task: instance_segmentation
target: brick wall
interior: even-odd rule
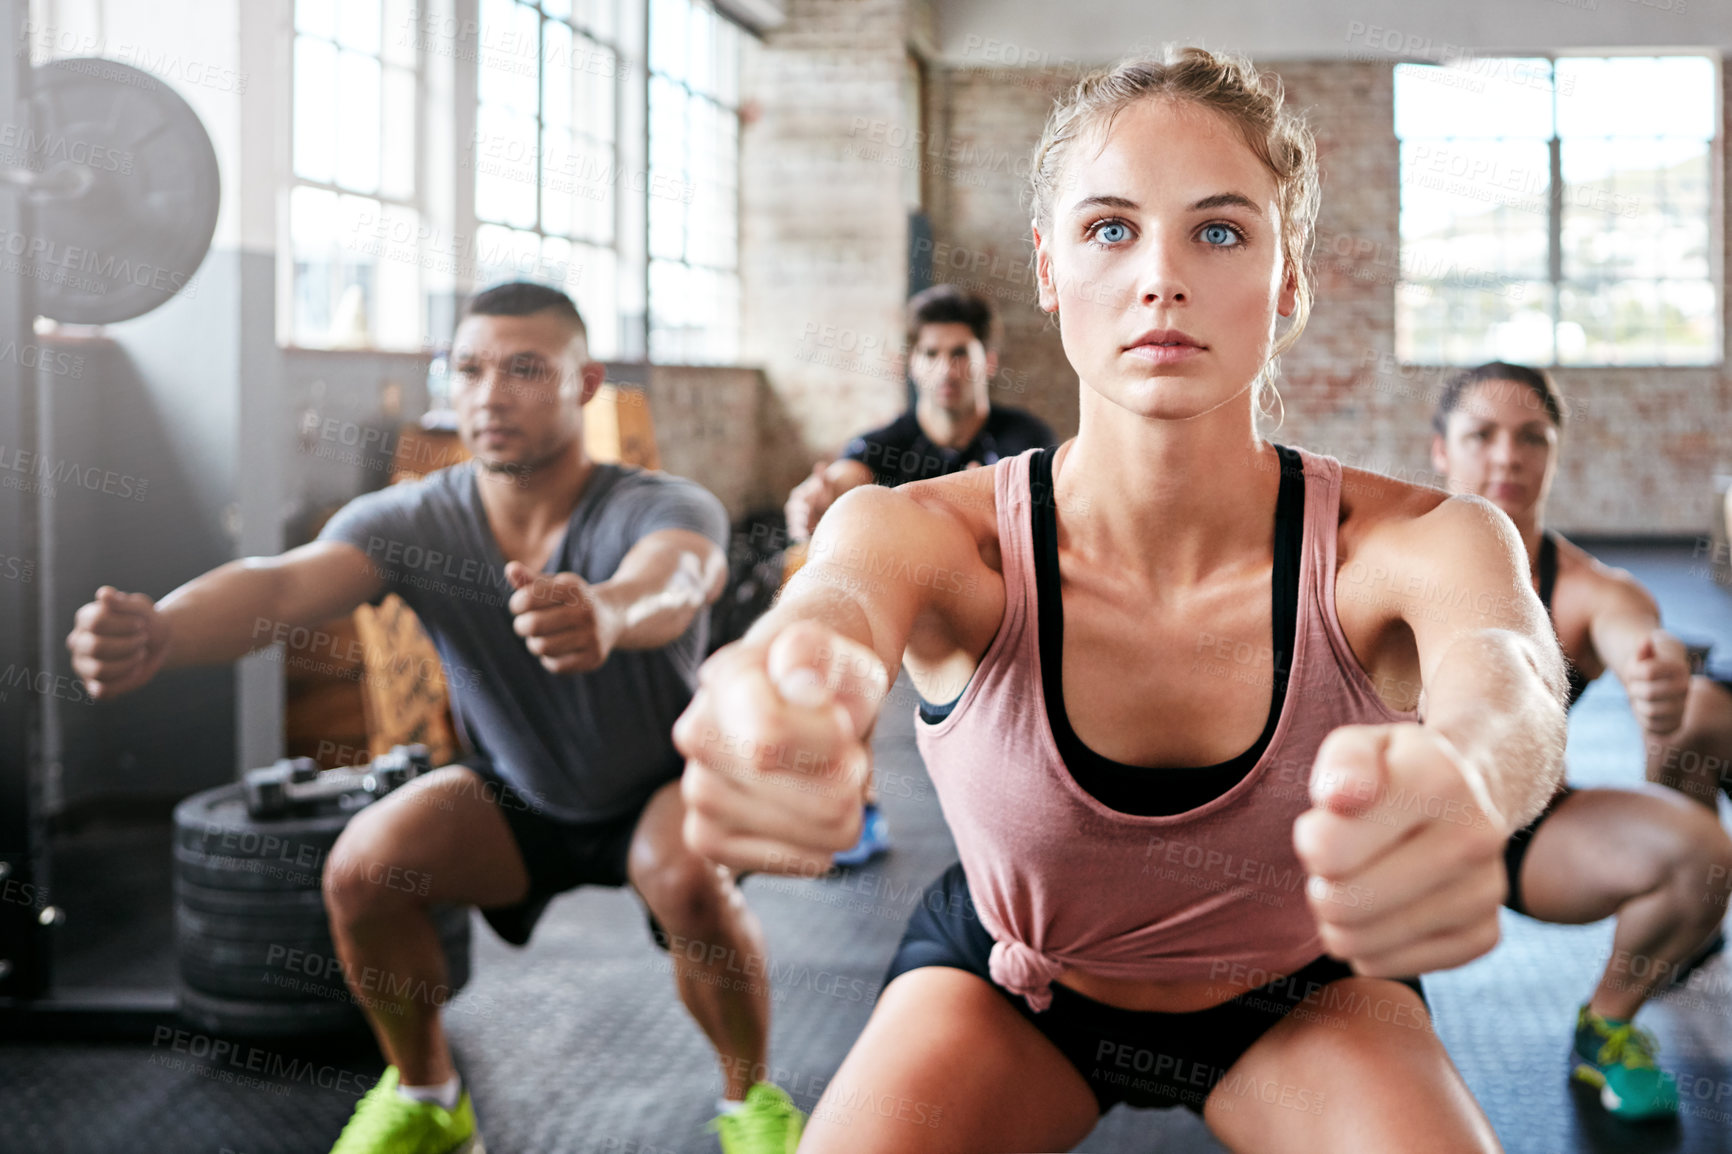
[[[903,405],[900,320],[907,279],[908,172],[872,144],[872,139],[913,132],[917,118],[908,80],[909,9],[906,0],[792,0],[787,25],[746,47],[742,71],[741,210],[743,362],[763,368],[769,385],[761,412],[759,478],[762,489],[783,498],[819,455],[833,454],[861,427],[889,420]]]
[[[1279,67],[1293,104],[1309,111],[1319,142],[1325,184],[1315,260],[1317,299],[1306,334],[1284,359],[1281,386],[1286,419],[1274,436],[1387,472],[1429,481],[1428,420],[1441,374],[1395,364],[1393,283],[1398,267],[1398,156],[1393,132],[1391,71],[1388,63],[1286,62]],[[1053,327],[1034,305],[1026,204],[1028,160],[1052,101],[1076,76],[1030,69],[933,68],[926,96],[930,140],[923,159],[927,203],[934,225],[935,277],[970,283],[997,299],[1005,318],[1004,376],[994,398],[1025,406],[1050,420],[1063,436],[1075,432],[1077,383]],[[1699,532],[1711,519],[1711,474],[1732,470],[1732,371],[1718,367],[1681,369],[1560,369],[1556,377],[1576,408],[1549,514],[1559,529],[1617,534],[1686,534]]]
[[[763,505],[779,506],[786,493],[767,493],[762,486],[762,472],[757,466],[759,444],[755,432],[766,387],[763,375],[756,369],[652,366],[647,391],[662,469],[700,482],[721,500],[732,521]]]

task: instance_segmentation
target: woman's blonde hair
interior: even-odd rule
[[[1307,263],[1319,204],[1319,177],[1315,140],[1303,117],[1285,108],[1282,81],[1273,73],[1261,72],[1244,56],[1212,53],[1199,47],[1168,47],[1161,58],[1135,58],[1087,76],[1054,105],[1033,158],[1031,173],[1033,222],[1042,228],[1048,226],[1070,145],[1081,137],[1103,142],[1119,112],[1139,100],[1156,97],[1187,102],[1220,113],[1237,127],[1247,145],[1275,177],[1280,215],[1280,247],[1286,270],[1296,289],[1296,307],[1289,327],[1276,341],[1263,381],[1271,390],[1277,369],[1276,358],[1296,341],[1307,323],[1313,296]]]

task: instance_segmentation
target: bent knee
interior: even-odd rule
[[[640,858],[634,851],[630,872],[631,882],[657,919],[670,931],[681,936],[702,937],[724,919],[732,897],[732,887],[714,864],[694,854],[646,855]]]
[[[417,903],[413,886],[389,884],[404,872],[393,860],[391,839],[378,821],[361,821],[361,815],[351,822],[336,841],[325,864],[321,884],[326,908],[333,921],[347,923],[362,919],[375,912]]]

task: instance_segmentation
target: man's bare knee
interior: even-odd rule
[[[399,863],[392,860],[391,848],[394,843],[386,823],[364,811],[346,827],[331,850],[323,872],[322,887],[326,908],[334,923],[351,924],[417,904],[424,904],[424,887]]]
[[[682,936],[702,938],[716,931],[725,920],[730,900],[730,886],[714,864],[692,854],[648,860],[632,871],[632,883],[656,917],[670,932]],[[634,858],[633,866],[639,866],[639,859]]]

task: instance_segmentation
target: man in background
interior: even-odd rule
[[[989,300],[951,285],[936,285],[910,298],[907,308],[908,371],[917,389],[916,404],[889,424],[854,437],[837,460],[815,464],[811,475],[792,491],[785,508],[789,541],[806,543],[823,514],[844,493],[863,484],[890,486],[942,476],[1057,443],[1053,431],[1043,421],[1020,409],[991,403],[988,385],[998,369],[998,318]],[[838,867],[859,866],[889,849],[887,826],[874,797],[868,799],[860,840],[854,848],[834,856]]]

